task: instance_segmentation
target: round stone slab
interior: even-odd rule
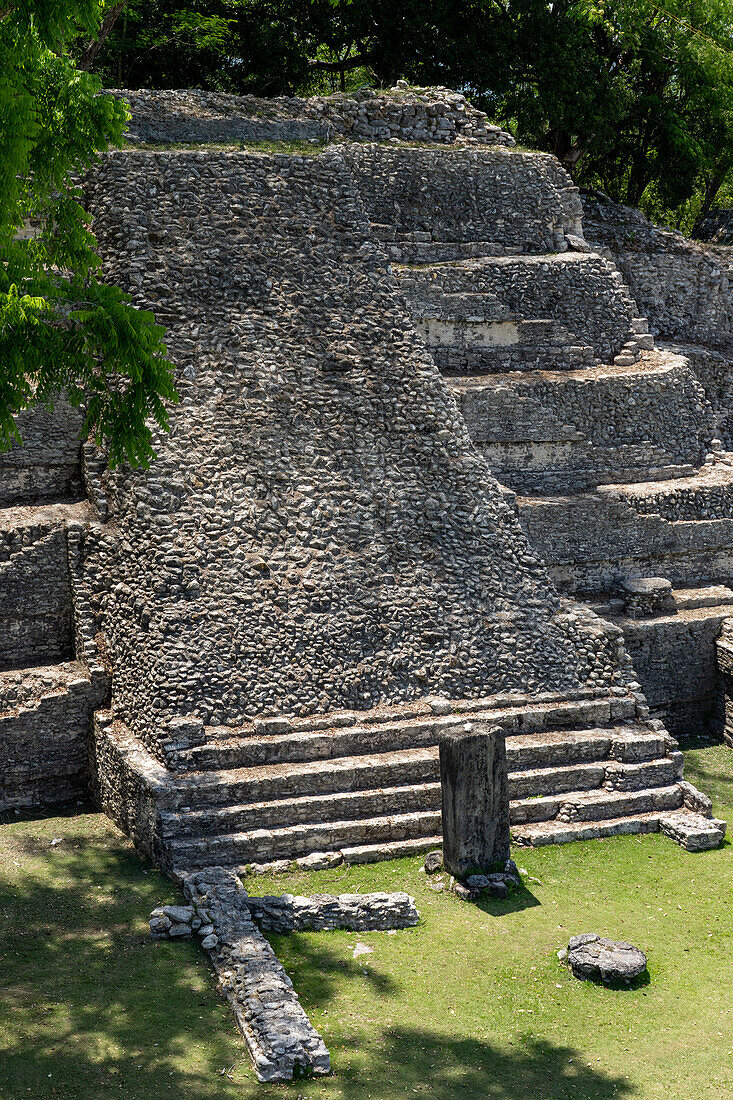
[[[567,960],[574,976],[582,980],[599,980],[605,983],[621,981],[630,982],[644,972],[647,966],[647,958],[643,952],[631,944],[611,941],[592,932],[574,937],[569,941]]]

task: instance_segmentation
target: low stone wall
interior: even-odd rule
[[[139,748],[139,744],[120,727],[116,727],[111,714],[107,711],[96,711],[89,743],[89,754],[91,778],[91,794],[98,805],[133,841],[140,850],[165,870],[168,870],[158,817],[158,810],[166,806],[165,798],[168,788],[168,776],[164,767]]]
[[[596,360],[610,363],[632,336],[636,309],[616,270],[601,256],[566,252],[562,255],[485,258],[424,269],[400,269],[398,286],[407,299],[413,318],[441,316],[445,294],[451,296],[447,307],[459,325],[461,314],[518,328],[515,342],[519,347],[522,326],[528,330],[525,339],[531,339],[531,326],[540,321],[551,327],[547,334],[538,331],[534,343],[554,343],[554,363],[536,364],[562,369],[566,358],[571,361],[575,345],[589,345]],[[505,349],[509,357],[505,365],[496,369],[513,369],[511,358],[512,346]],[[469,295],[463,310],[459,299],[457,316],[455,295]],[[557,338],[552,340],[553,325],[558,327]]]
[[[517,492],[564,493],[582,491],[604,483],[669,477],[678,472],[674,467],[697,467],[703,460],[716,429],[714,415],[701,386],[683,358],[656,351],[646,353],[633,368],[604,367],[590,371],[536,372],[485,379],[451,379],[450,383],[475,444],[498,479]]]
[[[369,931],[406,928],[416,925],[420,919],[413,898],[403,892],[356,894],[297,896],[291,895],[248,897],[248,904],[251,915],[262,931],[280,933],[342,929],[353,931]]]
[[[177,143],[211,143],[277,141],[328,141],[338,135],[357,140],[394,140],[445,143],[460,141],[487,144],[514,145],[513,137],[488,121],[486,115],[472,107],[463,95],[444,88],[411,88],[402,82],[386,93],[365,89],[351,94],[338,94],[304,99],[283,97],[268,99],[193,90],[112,90],[115,95],[126,100],[133,111],[127,135],[129,141]]]
[[[733,609],[728,607],[721,609],[704,609],[697,613],[666,616],[660,618],[632,620],[628,619],[615,620],[623,629],[625,642],[652,714],[661,719],[676,738],[694,736],[706,729],[719,730],[721,714],[721,697],[716,664],[716,643],[723,623]]]
[[[321,1074],[330,1073],[330,1058],[322,1038],[314,1029],[299,1002],[291,981],[266,940],[253,921],[246,892],[236,875],[220,868],[210,868],[190,876],[184,884],[184,893],[203,919],[211,923],[213,934],[208,951],[219,980],[219,987],[229,1002],[247,1043],[256,1075],[260,1081],[290,1080],[297,1070]]]

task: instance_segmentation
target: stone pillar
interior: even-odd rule
[[[473,873],[489,873],[503,867],[510,854],[509,795],[504,732],[499,728],[483,728],[476,730],[470,724],[461,729],[442,734],[439,746],[442,798],[443,859],[445,869],[458,879]]]

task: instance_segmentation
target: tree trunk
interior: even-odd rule
[[[84,71],[89,71],[103,45],[111,33],[119,16],[127,4],[127,0],[120,0],[107,13],[102,23],[97,39],[87,45],[76,67]]]

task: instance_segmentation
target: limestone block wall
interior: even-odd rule
[[[653,715],[660,713],[668,729],[674,736],[695,735],[703,728],[720,728],[721,696],[716,664],[716,642],[729,606],[716,615],[705,611],[624,622],[623,626],[626,645]]]
[[[697,221],[694,227],[692,236],[699,241],[719,245],[733,245],[733,209],[715,209]]]
[[[18,529],[0,529],[0,669],[46,664],[68,658],[72,651],[72,617],[71,594],[65,533],[64,528],[50,523]]]
[[[405,140],[438,143],[469,142],[483,144],[514,145],[514,138],[489,122],[485,114],[472,107],[462,95],[445,88],[409,88],[401,81],[398,86],[385,92],[363,89],[354,93],[318,97],[265,99],[193,90],[112,90],[130,105],[132,114],[127,136],[130,141],[190,143],[281,141],[328,141],[340,134],[350,139]]]
[[[165,310],[182,399],[150,473],[119,471],[105,476],[111,521],[88,550],[85,567],[114,672],[113,704],[116,713],[158,753],[176,717],[194,732],[201,723],[235,725],[253,716],[356,709],[438,693],[468,698],[508,690],[606,689],[625,682],[618,641],[589,613],[558,598],[520,530],[515,513],[471,445],[464,421],[393,290],[382,253],[372,240],[346,156],[337,149],[319,156],[146,151],[110,154],[89,181],[89,199],[107,276],[132,292],[136,303]],[[518,154],[513,189],[529,193],[547,164]]]
[[[102,703],[103,697],[80,665],[71,662],[52,669],[24,670],[15,683],[12,673],[0,673],[0,750],[2,754],[0,773],[0,810],[28,808],[62,802],[85,796],[88,778],[88,745],[93,709]]]
[[[651,352],[632,368],[607,367],[593,371],[544,372],[535,371],[519,376],[499,376],[490,385],[474,379],[451,379],[451,385],[477,448],[483,453],[496,477],[518,492],[563,492],[583,490],[603,483],[660,476],[671,466],[699,466],[717,429],[705,392],[685,360],[666,352]]]
[[[18,428],[23,440],[23,445],[14,445],[11,450],[0,454],[0,508],[29,503],[48,503],[65,499],[78,500],[83,496],[79,467],[80,463],[82,415],[61,400],[54,410],[35,409],[17,416]]]
[[[733,367],[730,356],[706,346],[687,343],[683,345],[669,344],[670,350],[684,355],[704,389],[713,413],[711,438],[718,438],[726,451],[733,451]]]
[[[472,245],[475,254],[540,253],[566,249],[565,233],[581,233],[582,208],[577,190],[554,157],[498,147],[432,149],[350,145],[344,151],[352,167],[366,213],[391,258],[422,263],[421,245]],[[452,259],[450,248],[434,258]]]

